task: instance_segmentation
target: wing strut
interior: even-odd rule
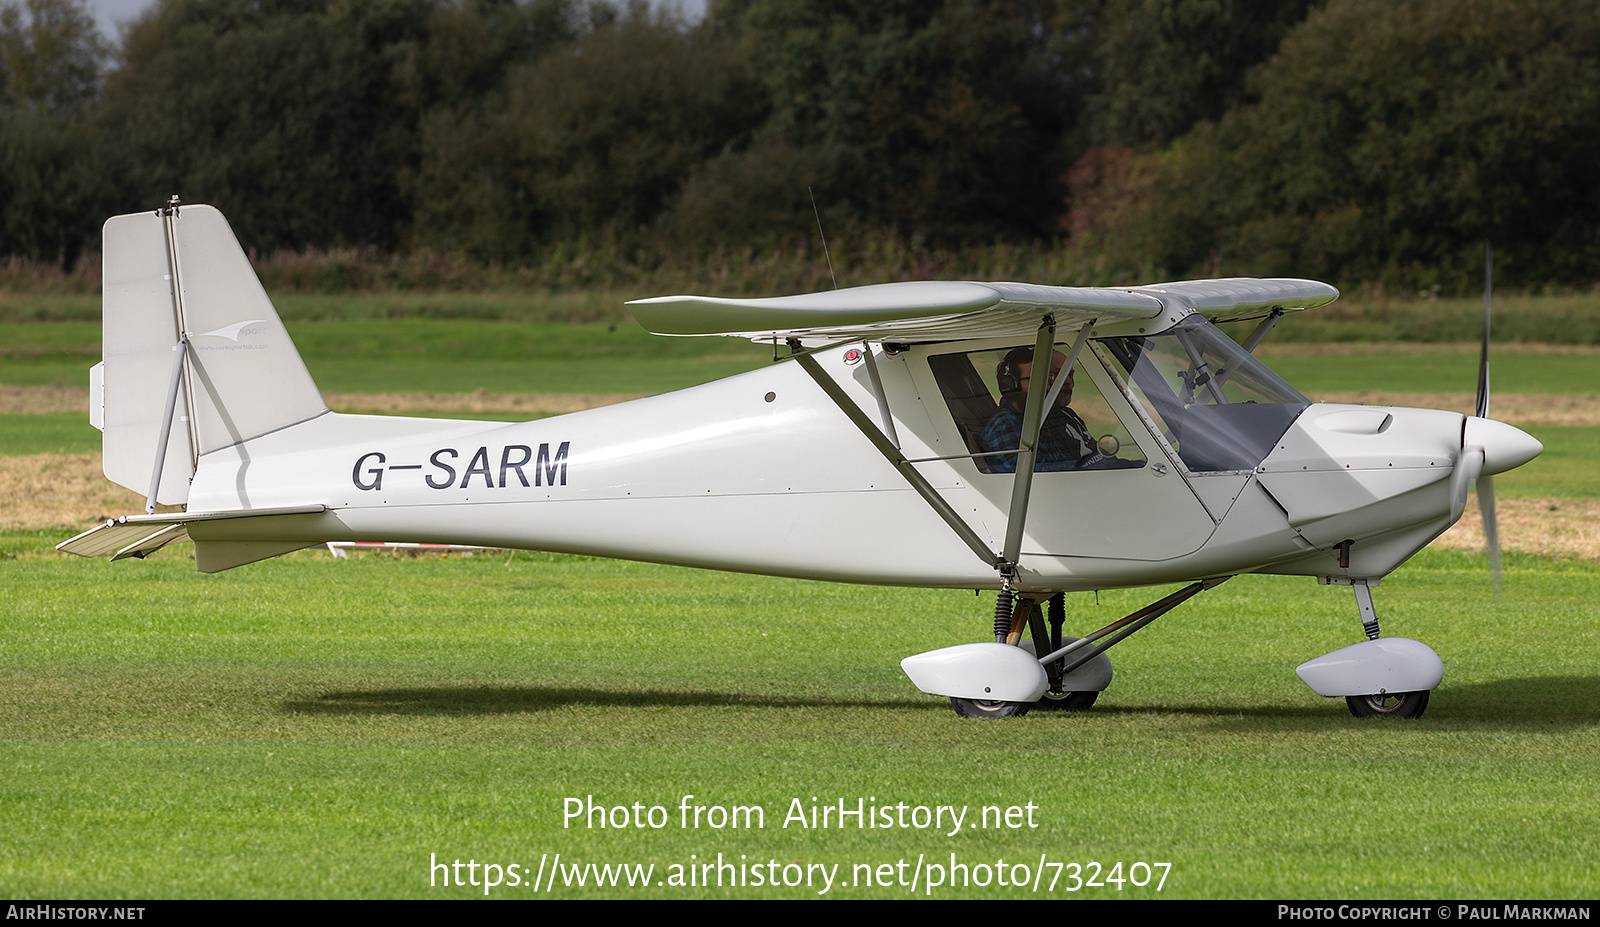
[[[898,449],[900,445],[879,373],[874,357],[872,345],[864,340],[862,343],[865,354],[865,361],[870,383],[876,398],[881,421],[891,443]]]
[[[1045,415],[1043,410],[1055,401],[1082,350],[1094,323],[1093,319],[1080,328],[1061,373],[1052,383],[1047,376],[1031,377],[1023,424],[1004,547],[999,557],[959,515],[898,448],[898,440],[889,436],[858,407],[797,341],[791,341],[792,356],[823,391],[979,558],[997,568],[1008,582],[1016,574],[1040,433]],[[1056,320],[1048,315],[1038,329],[1034,358],[1049,358],[1055,344]],[[893,426],[882,387],[871,364],[871,346],[867,345],[869,374],[883,419],[892,433]],[[1049,371],[1048,360],[1041,369]]]
[[[1037,332],[1029,390],[1026,400],[1020,438],[1020,449],[1016,459],[1012,496],[1007,521],[1007,531],[1002,554],[1000,569],[1004,572],[1014,572],[1018,561],[1037,450],[1037,444],[1043,421],[1044,398],[1048,385],[1048,375],[1056,325],[1054,316],[1047,316]],[[1064,366],[1062,380],[1070,371]]]
[[[1251,355],[1286,312],[1280,308],[1275,308],[1254,328],[1242,346],[1246,353]],[[1216,371],[1213,379],[1218,388],[1225,384],[1230,376],[1238,370],[1237,366],[1220,368]]]
[[[1261,321],[1251,333],[1243,346],[1246,352],[1251,355],[1286,312],[1280,308],[1275,308],[1265,317]]]
[[[1040,433],[1045,416],[1044,411],[1053,405],[1084,346],[1095,320],[1091,320],[1081,327],[1059,375],[1046,391],[1047,376],[1032,375],[1024,412],[1020,451],[1018,455],[1011,502],[1007,520],[1007,532],[999,568],[1004,572],[1014,572],[1019,559]],[[1057,323],[1052,315],[1039,328],[1034,351],[1034,372],[1049,371]]]
[[[984,562],[993,565],[997,564],[996,554],[980,536],[971,528],[883,432],[842,390],[809,353],[799,353],[794,358],[807,373],[858,429],[897,470],[928,504],[973,551]]]

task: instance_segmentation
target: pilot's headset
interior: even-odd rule
[[[1033,348],[1024,346],[1013,349],[1004,356],[996,367],[996,381],[1003,396],[1023,391],[1019,369],[1021,365],[1031,363],[1033,358]]]

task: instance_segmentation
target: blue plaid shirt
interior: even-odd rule
[[[1083,420],[1069,408],[1058,407],[1047,416],[1041,428],[1034,468],[1035,472],[1077,470],[1090,466],[1101,458]],[[1008,403],[1002,404],[986,425],[980,439],[981,449],[985,451],[1009,450],[1020,446],[1023,416]],[[1014,473],[1017,465],[1017,454],[986,457],[989,472]]]

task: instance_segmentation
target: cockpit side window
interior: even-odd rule
[[[1031,345],[929,356],[930,367],[960,434],[980,473],[1010,473],[1015,471],[1025,397],[1033,366]],[[1085,356],[1076,366],[1070,388],[1064,387],[1042,426],[1035,472],[1133,468],[1145,466],[1145,457],[1117,418],[1083,366],[1094,358]],[[1057,344],[1054,358],[1058,369],[1070,346]]]
[[[990,381],[986,382],[978,373],[972,360],[972,355],[956,353],[929,356],[929,364],[969,453],[982,453],[979,441],[985,426],[998,408],[997,394],[992,385],[992,368]],[[981,472],[991,472],[988,459],[979,456],[975,460]]]

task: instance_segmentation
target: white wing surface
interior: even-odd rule
[[[1045,315],[1054,315],[1060,328],[1070,329],[1095,319],[1102,324],[1158,317],[1168,309],[1194,310],[1220,322],[1263,316],[1272,310],[1305,308],[1333,301],[1339,294],[1333,287],[1309,280],[1236,278],[1171,283],[1129,288],[1060,287],[1008,282],[913,282],[882,284],[793,296],[745,299],[693,296],[659,297],[628,302],[638,322],[652,333],[667,335],[730,335],[762,341],[795,338],[810,342],[862,340],[917,342],[1032,336]]]
[[[1132,290],[1169,301],[1179,299],[1212,322],[1238,321],[1262,317],[1276,309],[1291,311],[1319,307],[1335,301],[1341,295],[1333,286],[1316,281],[1291,278],[1222,278],[1216,279],[1174,282],[1137,287]]]
[[[883,340],[913,342],[1033,335],[1044,315],[1053,314],[1063,326],[1099,319],[1120,321],[1154,317],[1163,311],[1159,299],[1118,289],[1040,286],[1020,283],[910,282],[873,285],[796,296],[745,299],[671,295],[628,303],[639,323],[654,333],[668,335],[735,335],[760,340],[796,338],[809,341]]]

